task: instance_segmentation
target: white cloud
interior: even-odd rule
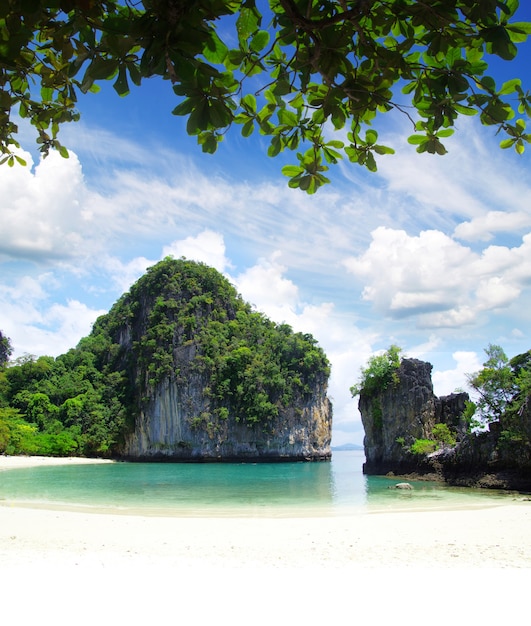
[[[493,239],[496,234],[501,233],[516,233],[531,227],[531,205],[528,211],[490,211],[469,221],[458,224],[454,231],[454,236],[459,239],[469,241],[488,241]]]
[[[54,152],[36,166],[34,172],[31,168],[32,160],[28,154],[23,154],[28,162],[27,168],[17,165],[12,168],[0,167],[0,192],[2,216],[3,236],[0,242],[0,256],[5,257],[38,259],[43,258],[59,259],[77,256],[77,250],[83,243],[83,220],[81,212],[85,190],[80,164],[74,153],[66,160]]]
[[[56,356],[75,346],[81,337],[89,333],[95,320],[106,311],[92,309],[85,304],[73,299],[67,301],[66,305],[52,302],[47,288],[55,289],[58,285],[50,274],[44,274],[35,279],[27,276],[22,278],[13,286],[1,285],[0,292],[0,309],[2,313],[1,328],[11,338],[14,350],[14,358],[25,353]]]
[[[276,321],[289,323],[299,305],[299,295],[297,286],[283,275],[287,268],[279,263],[281,253],[276,250],[269,259],[262,259],[255,265],[247,269],[235,278],[235,282],[239,291],[246,300],[251,303],[259,310],[265,313]]]
[[[459,389],[469,392],[471,391],[467,386],[467,374],[473,374],[481,369],[482,365],[480,360],[476,352],[466,351],[456,351],[451,355],[456,364],[454,368],[442,371],[434,370],[432,376],[435,395],[439,396],[448,395]]]
[[[135,257],[127,262],[123,262],[116,257],[110,256],[104,256],[98,261],[99,265],[103,271],[109,278],[101,289],[109,290],[109,285],[112,285],[112,290],[116,291],[120,294],[128,291],[132,284],[145,273],[148,268],[156,263],[156,261],[150,260],[145,257]]]
[[[361,256],[347,258],[343,264],[352,274],[365,281],[362,298],[371,302],[379,313],[395,319],[416,316],[418,326],[423,328],[460,326],[474,322],[480,312],[507,307],[518,298],[524,286],[531,281],[530,253],[531,249],[531,236],[525,236],[521,247],[490,246],[479,255],[441,232],[437,231],[423,231],[417,236],[410,236],[404,231],[381,227],[373,231],[371,245]]]
[[[530,216],[528,179],[525,174],[525,161],[500,150],[497,145],[498,140],[475,120],[461,117],[456,134],[444,141],[449,153],[442,157],[416,153],[415,147],[407,145],[406,137],[411,134],[410,128],[405,127],[402,132],[389,138],[396,152],[393,158],[383,158],[378,161],[379,174],[386,182],[388,191],[395,196],[408,198],[410,204],[420,212],[416,217],[417,223],[422,223],[424,213],[439,220],[443,214],[470,218],[479,229],[478,235],[482,238],[482,232],[489,220],[493,220],[492,226],[501,225],[498,216],[501,208],[510,215],[509,222],[513,220],[513,226],[522,227],[522,215]],[[463,227],[462,231],[470,236],[472,232]],[[493,212],[492,218],[487,218],[489,212]],[[437,214],[431,212],[435,207]]]
[[[200,233],[195,237],[190,236],[183,240],[177,240],[168,246],[163,247],[163,257],[170,256],[177,258],[184,257],[190,260],[202,262],[223,273],[230,264],[225,254],[226,252],[223,236],[219,233],[206,229]]]

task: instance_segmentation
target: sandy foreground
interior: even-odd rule
[[[459,602],[484,623],[496,623],[499,619],[529,617],[526,600],[531,584],[531,502],[518,497],[511,504],[482,509],[364,514],[341,517],[283,518],[200,518],[156,517],[28,508],[0,502],[0,590],[3,615],[11,610],[19,623],[32,623],[53,596],[55,605],[75,608],[76,623],[93,623],[96,614],[137,623],[155,618],[192,617],[201,624],[226,614],[232,623],[287,623],[304,619],[311,624],[351,614],[378,617],[377,624],[404,611],[412,618],[419,610],[432,623],[448,623],[448,610],[453,611]],[[0,456],[0,473],[11,468],[41,464],[91,462],[83,459],[49,459]],[[22,602],[25,620],[18,619]],[[90,603],[80,611],[79,603]]]

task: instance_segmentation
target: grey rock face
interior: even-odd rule
[[[469,394],[460,393],[438,398],[434,395],[431,377],[432,364],[413,359],[404,359],[397,371],[399,382],[368,396],[361,393],[359,406],[365,431],[364,445],[366,458],[364,473],[377,475],[394,474],[442,480],[454,485],[500,489],[531,490],[531,451],[528,443],[506,445],[503,441],[503,431],[506,427],[503,421],[490,424],[489,431],[469,434],[462,414]],[[457,443],[453,448],[445,447],[426,455],[414,455],[408,450],[415,439],[431,439],[434,425],[439,423],[446,424],[456,435]],[[530,412],[527,407],[518,417],[521,421],[520,426],[523,432],[531,428]]]
[[[390,471],[399,471],[412,468],[417,462],[408,456],[405,452],[416,439],[430,439],[434,424],[442,422],[452,427],[457,424],[469,394],[464,393],[440,398],[435,397],[431,378],[432,364],[415,359],[403,359],[397,373],[399,382],[391,385],[370,397],[362,393],[359,400],[359,407],[365,432],[364,446],[366,458],[365,473],[384,474]]]
[[[327,395],[325,383],[316,388],[308,398],[301,398],[290,408],[281,412],[273,424],[266,430],[261,425],[249,426],[238,422],[230,417],[225,420],[215,420],[209,411],[209,400],[205,393],[206,382],[196,377],[183,382],[168,379],[154,387],[147,403],[137,419],[134,430],[126,438],[122,451],[124,457],[136,459],[153,460],[322,460],[330,458],[332,407]]]

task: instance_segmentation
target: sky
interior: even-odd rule
[[[224,274],[247,301],[274,321],[290,323],[294,330],[313,334],[333,364],[328,393],[334,406],[333,445],[364,442],[357,401],[349,392],[369,357],[397,344],[406,356],[431,362],[435,394],[441,396],[459,389],[468,391],[466,375],[480,370],[488,343],[501,345],[509,357],[531,349],[531,147],[521,156],[498,147],[500,137],[473,118],[459,118],[455,135],[444,142],[450,153],[444,156],[420,155],[405,140],[412,132],[409,121],[399,114],[387,114],[376,127],[380,142],[395,147],[396,154],[379,158],[377,174],[345,161],[328,172],[333,182],[313,196],[289,188],[280,170],[295,155],[267,158],[267,141],[256,134],[244,140],[235,126],[214,155],[205,155],[185,131],[185,121],[170,114],[177,103],[170,84],[152,79],[120,99],[109,85],[80,99],[81,121],[63,128],[59,137],[71,152],[68,160],[53,153],[41,161],[35,148],[33,131],[21,121],[19,138],[29,167],[0,167],[0,328],[12,341],[15,358],[25,354],[58,356],[89,333],[94,322],[153,264],[168,255],[206,262]],[[496,60],[490,72],[499,84],[517,76],[526,88],[531,88],[531,42],[525,43],[513,63]],[[531,6],[520,9],[520,19],[531,21]]]

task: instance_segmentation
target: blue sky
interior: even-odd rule
[[[258,135],[244,140],[235,127],[214,155],[203,155],[195,141],[184,133],[185,121],[170,114],[176,103],[170,84],[151,80],[125,98],[119,98],[108,84],[100,94],[83,97],[78,104],[83,120],[60,131],[63,143],[72,151],[69,160],[53,154],[39,163],[32,131],[21,124],[20,138],[31,167],[0,167],[0,329],[11,338],[17,357],[25,353],[59,355],[89,333],[93,322],[151,265],[168,254],[204,261],[224,273],[247,300],[277,322],[288,322],[297,331],[312,332],[333,362],[329,393],[334,404],[334,444],[364,440],[356,401],[348,392],[369,356],[398,343],[407,355],[432,362],[435,391],[439,396],[467,386],[465,374],[480,369],[487,344],[500,343],[510,357],[530,349],[531,273],[531,148],[522,156],[498,148],[499,137],[469,117],[458,121],[456,135],[445,142],[450,153],[445,156],[418,155],[405,139],[412,131],[406,118],[392,114],[377,127],[382,143],[393,145],[397,154],[380,158],[376,175],[346,162],[329,172],[333,182],[313,197],[289,188],[279,169],[292,155],[277,160],[266,157],[267,141]],[[518,76],[531,89],[530,42],[522,45],[516,62],[496,61],[492,73],[499,82]],[[520,19],[531,21],[531,7],[523,7]]]

